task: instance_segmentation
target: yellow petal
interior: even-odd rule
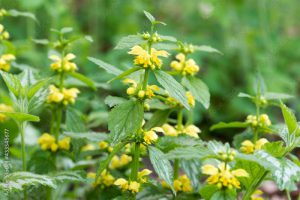
[[[237,177],[247,177],[250,175],[243,169],[237,169],[235,170],[234,170],[230,173],[233,173],[231,174]]]
[[[210,175],[214,175],[218,174],[218,170],[215,166],[208,164],[203,166],[202,167],[202,173],[205,174]]]

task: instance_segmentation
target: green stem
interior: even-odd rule
[[[22,170],[25,171],[26,171],[27,166],[26,165],[26,157],[25,140],[25,130],[26,122],[21,122],[19,125],[21,137],[21,141],[22,157]],[[27,191],[25,187],[23,192],[24,196],[24,200],[27,200]]]
[[[286,189],[286,193],[288,200],[291,200],[290,192],[287,190]]]
[[[147,89],[148,80],[150,71],[148,67],[146,70],[145,68],[145,71],[144,76],[142,89],[145,90]]]
[[[55,114],[55,109],[52,109],[51,111],[51,115],[50,130],[50,134],[53,134],[55,129],[54,124],[55,120],[55,116],[56,112]]]
[[[177,115],[177,126],[178,130],[181,130],[183,127],[182,128],[183,124],[183,113],[182,108],[179,108]]]
[[[59,108],[57,110],[57,123],[55,135],[56,142],[57,142],[59,138],[59,134],[61,125],[62,115],[62,110],[63,112],[62,107],[63,106],[59,106]]]
[[[138,142],[137,141],[134,145],[134,159],[132,164],[131,179],[131,180],[136,181],[138,177],[139,164],[140,152],[140,143]]]

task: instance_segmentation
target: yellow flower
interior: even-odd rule
[[[161,67],[162,63],[162,61],[158,58],[161,57],[168,57],[168,52],[161,50],[157,50],[153,48],[151,48],[150,53],[149,53],[140,46],[137,45],[133,47],[132,46],[131,51],[128,52],[128,53],[136,56],[134,60],[134,64],[137,65],[139,65],[145,68],[151,67],[152,69],[159,68]]]
[[[77,57],[74,54],[70,53],[64,57],[62,58],[56,55],[53,55],[49,56],[49,60],[50,58],[53,62],[54,61],[51,65],[51,69],[58,72],[73,72],[77,70],[77,67],[75,63],[74,63],[70,61]]]
[[[194,75],[199,71],[199,67],[193,59],[190,59],[186,60],[186,56],[182,53],[180,53],[176,55],[176,59],[178,60],[172,61],[170,65],[172,69],[179,72],[183,75]]]
[[[261,114],[257,120],[257,117],[253,115],[248,115],[246,121],[248,123],[252,126],[255,127],[259,126],[260,127],[267,127],[271,125],[271,122],[267,114]]]
[[[125,154],[121,155],[121,157],[116,156],[118,155],[113,156],[113,157],[110,163],[109,168],[111,169],[115,169],[123,167],[128,164],[132,161],[132,157]]]
[[[155,96],[154,92],[156,92],[160,90],[160,88],[156,85],[148,85],[146,91],[145,90],[145,95],[146,95],[148,99],[150,99]]]
[[[195,106],[195,99],[191,92],[186,92],[186,96],[189,104],[192,108],[193,107]]]
[[[188,135],[192,137],[199,138],[198,133],[202,132],[201,131],[199,128],[194,125],[189,125],[185,127],[184,127],[182,131],[181,132]]]
[[[147,177],[144,177],[149,175],[153,172],[151,170],[147,169],[143,169],[142,171],[138,172],[138,180],[142,183],[146,183],[147,181]]]
[[[55,142],[55,138],[51,135],[47,133],[44,133],[38,140],[38,144],[40,145],[43,150],[50,150],[54,152],[57,151],[58,147],[58,146]]]
[[[77,88],[75,88],[65,89],[64,87],[63,92],[64,97],[63,101],[64,105],[73,104],[75,103],[75,100],[80,92]]]
[[[260,139],[254,144],[249,140],[244,140],[246,141],[242,142],[240,150],[244,153],[249,154],[253,153],[256,150],[260,150],[263,146],[264,144],[268,143],[268,140],[264,139],[266,138],[262,138]]]
[[[255,190],[255,191],[251,196],[251,200],[264,200],[264,198],[259,195],[262,195],[264,193],[260,190]]]
[[[88,144],[84,146],[81,148],[81,151],[90,151],[95,150],[95,146],[91,144]]]
[[[146,131],[144,133],[144,140],[147,145],[148,143],[148,145],[153,143],[157,141],[158,137],[156,133],[157,132],[163,132],[165,131],[161,128],[159,127],[155,127],[151,129],[152,130]]]
[[[98,178],[96,182],[95,180],[96,184],[93,184],[94,187],[98,185],[102,185],[101,184],[108,187],[114,184],[115,180],[115,179],[107,170],[103,170],[99,177]],[[87,178],[94,179],[96,178],[96,173],[91,173],[91,172],[87,174]]]
[[[0,104],[0,111],[5,112],[14,112],[14,109],[10,106],[4,104]],[[9,118],[4,114],[0,113],[0,123],[3,122]]]
[[[50,103],[58,103],[62,102],[62,101],[64,97],[63,93],[60,92],[58,88],[57,89],[54,85],[50,85],[49,87],[49,91],[50,91],[48,96],[47,98],[47,102]]]
[[[98,143],[100,149],[103,150],[107,148],[108,147],[108,143],[104,141],[102,141]]]
[[[231,189],[234,187],[239,189],[240,187],[240,183],[236,177],[247,177],[249,176],[247,172],[246,171],[242,169],[230,170],[230,167],[224,163],[220,163],[222,164],[219,164],[218,168],[212,165],[204,165],[202,168],[202,173],[205,174],[210,175],[206,180],[208,184],[212,185],[216,185],[221,188],[224,187],[228,187],[226,188]]]
[[[186,175],[182,175],[177,178],[179,179],[174,180],[173,185],[174,189],[178,192],[180,191],[185,192],[191,192],[192,190],[192,188],[191,183],[189,179]]]
[[[177,130],[172,126],[168,124],[164,124],[162,127],[164,135],[171,136],[177,136],[178,134]]]
[[[88,173],[87,174],[87,178],[94,179],[96,178],[96,173],[90,172]]]
[[[131,181],[129,185],[128,191],[129,189],[132,193],[136,193],[139,192],[140,188],[140,183],[139,183],[135,181]]]
[[[63,140],[58,141],[58,145],[60,149],[67,150],[71,149],[70,148],[70,144],[71,138],[70,137],[66,137],[62,139]]]
[[[7,11],[4,9],[0,9],[0,17],[2,17],[6,15],[7,15]]]
[[[127,180],[123,178],[121,178],[117,179],[114,183],[114,185],[116,185],[120,187],[123,191],[128,190],[129,186],[129,184]]]
[[[4,30],[6,29],[4,27],[1,23],[0,25],[0,40],[5,40],[9,39],[10,36],[8,32]]]
[[[0,70],[7,71],[9,71],[10,70],[11,62],[15,60],[15,56],[12,54],[3,54],[0,58]]]

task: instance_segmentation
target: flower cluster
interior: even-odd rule
[[[260,116],[259,114],[258,120],[256,116],[252,115],[248,115],[246,121],[248,123],[253,127],[267,127],[271,125],[271,122],[267,114],[261,114]]]
[[[162,65],[162,60],[158,58],[161,57],[168,57],[169,53],[163,50],[157,50],[153,48],[152,47],[150,51],[147,51],[140,46],[137,45],[133,47],[132,46],[131,51],[127,52],[132,55],[135,55],[134,64],[142,67],[145,68],[158,69],[156,68],[160,69]]]
[[[246,140],[242,142],[240,150],[244,153],[248,154],[252,154],[254,151],[259,150],[267,143],[268,143],[268,140],[264,139],[266,138],[262,138],[260,139],[254,143],[249,140]]]
[[[129,181],[123,178],[120,178],[115,181],[114,184],[118,186],[123,191],[130,191],[132,193],[136,193],[140,191],[141,183],[143,183],[147,182],[147,176],[151,174],[152,172],[151,170],[145,169],[139,172],[138,173],[138,180],[136,181]]]
[[[236,151],[234,149],[230,149],[226,151],[226,152],[222,150],[218,152],[219,158],[220,160],[225,161],[229,161],[229,162],[234,160],[235,155],[236,157]]]
[[[99,185],[103,186],[108,187],[113,185],[115,181],[115,179],[107,170],[103,170],[99,177],[98,178],[93,185],[95,187]],[[96,177],[96,173],[93,173],[91,172],[87,174],[87,177],[93,179],[97,178]]]
[[[65,105],[74,104],[77,97],[80,92],[77,88],[69,88],[71,89],[62,88],[61,90],[53,85],[50,85],[49,88],[50,92],[47,98],[47,102],[50,103],[56,103],[60,104],[61,103]]]
[[[129,84],[130,86],[127,90],[127,94],[131,96],[136,96],[138,98],[142,99],[146,98],[150,99],[155,96],[155,92],[159,91],[161,89],[156,85],[147,85],[146,90],[142,90],[138,85],[136,81],[132,79],[127,78],[122,81],[126,84]]]
[[[116,155],[112,158],[109,166],[110,169],[114,169],[121,168],[127,165],[132,161],[132,157],[125,154],[121,155],[120,157]]]
[[[182,104],[174,98],[169,96],[166,101],[165,103],[170,106],[174,107],[178,107],[178,106],[182,107]],[[188,103],[190,107],[194,107],[195,105],[195,99],[191,92],[189,91],[187,92],[186,93],[186,97],[188,101]]]
[[[150,33],[146,32],[147,33],[143,33],[142,36],[144,40],[147,40],[153,43],[155,43],[163,41],[162,39],[156,31],[154,34],[150,35]]]
[[[0,58],[0,70],[7,71],[9,71],[10,70],[11,62],[15,60],[15,56],[12,54],[3,54]]]
[[[206,179],[207,183],[211,185],[215,185],[219,188],[226,188],[231,189],[236,188],[240,189],[240,183],[237,177],[247,177],[249,176],[247,172],[245,170],[241,169],[231,170],[228,164],[226,164],[223,162],[216,167],[210,164],[207,164],[202,167],[202,173],[207,175],[211,175]]]
[[[70,137],[66,137],[62,139],[57,142],[56,142],[55,138],[51,135],[47,133],[44,133],[38,140],[38,144],[40,145],[43,150],[51,150],[52,152],[56,152],[58,149],[63,150],[69,150],[70,148],[70,143],[71,139]]]
[[[76,58],[76,56],[74,54],[70,53],[63,57],[60,57],[56,55],[52,55],[48,58],[51,59],[53,61],[55,61],[51,64],[51,68],[53,71],[60,72],[73,72],[77,70],[77,67],[75,63],[70,61]]]
[[[10,34],[7,32],[2,24],[0,24],[0,40],[8,40],[10,38]]]
[[[143,138],[146,144],[148,144],[148,145],[153,143],[157,141],[158,137],[159,136],[155,133],[158,132],[164,132],[164,130],[160,127],[155,127],[153,128],[148,131],[144,131],[144,138]]]
[[[190,179],[186,176],[188,175],[182,175],[180,176],[176,179],[173,181],[173,186],[176,192],[191,192],[193,190],[192,187]],[[170,188],[168,184],[164,181],[162,181],[162,186],[166,188]]]
[[[193,59],[186,59],[186,56],[182,53],[180,53],[176,55],[176,58],[177,60],[172,61],[170,65],[172,69],[181,74],[185,76],[186,75],[194,75],[198,72],[200,68],[199,67]]]
[[[14,110],[12,107],[5,104],[0,104],[0,111],[5,112],[13,112]],[[5,122],[3,121],[7,120],[7,116],[4,114],[0,113],[0,122]]]
[[[181,134],[185,134],[190,136],[192,137],[199,138],[198,134],[202,131],[199,128],[192,124],[191,125],[187,125],[179,129],[168,124],[164,124],[162,127],[164,135],[171,136],[177,136]]]

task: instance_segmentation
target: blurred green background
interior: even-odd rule
[[[113,49],[119,39],[124,36],[144,31],[149,28],[149,23],[143,14],[143,10],[149,11],[158,19],[167,23],[167,26],[160,26],[159,33],[166,35],[172,35],[183,41],[201,45],[209,45],[220,50],[224,55],[201,53],[195,54],[195,58],[201,67],[199,75],[208,85],[212,94],[211,101],[211,107],[207,112],[199,105],[195,111],[195,119],[202,130],[207,130],[210,125],[220,121],[244,120],[246,115],[254,112],[254,108],[248,100],[236,97],[239,92],[252,93],[255,74],[258,70],[266,81],[269,91],[287,93],[297,97],[289,101],[289,105],[300,114],[300,105],[296,100],[299,95],[300,59],[299,15],[300,11],[300,0],[294,0],[192,0],[188,1],[164,0],[160,1],[154,0],[32,0],[1,0],[1,7],[8,9],[15,9],[35,13],[39,23],[29,19],[19,18],[8,18],[3,22],[9,31],[16,46],[17,62],[24,63],[40,69],[48,69],[50,62],[47,57],[47,48],[33,43],[31,39],[53,38],[53,33],[48,30],[52,28],[73,27],[76,32],[92,36],[94,42],[90,44],[86,42],[77,43],[73,51],[77,56],[80,70],[95,80],[103,83],[112,77],[87,60],[88,56],[100,58],[117,66],[129,65],[132,59],[123,51],[118,51]],[[125,94],[121,83],[117,81],[113,85],[111,89],[99,89],[96,96],[89,90],[83,92],[85,96],[90,96],[92,105],[88,108],[82,104],[83,109],[103,110],[107,109],[102,102],[108,94]],[[267,110],[268,114],[273,111],[272,120],[280,119],[280,113],[278,109]],[[224,137],[223,131],[219,133],[210,133],[217,137]],[[226,134],[231,132],[226,130]]]

